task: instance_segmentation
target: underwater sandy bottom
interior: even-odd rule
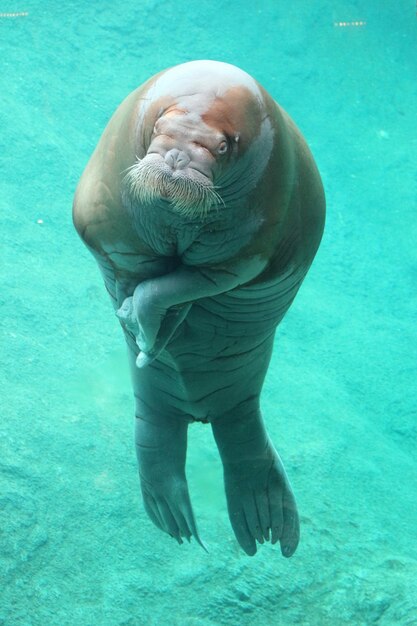
[[[415,114],[416,26],[413,8],[403,1],[389,8],[367,2],[295,2],[289,9],[279,2],[235,3],[127,2],[116,8],[112,2],[2,3],[1,13],[28,12],[24,17],[0,17],[2,47],[0,81],[2,127],[0,159],[1,244],[0,497],[0,624],[9,626],[80,625],[290,625],[317,626],[417,624],[417,552],[415,539],[417,482],[415,389],[416,371],[416,242]],[[304,132],[318,163],[327,193],[328,217],[324,241],[306,281],[278,332],[262,399],[264,417],[295,489],[302,521],[302,541],[294,558],[283,560],[277,547],[264,546],[250,559],[237,546],[227,516],[220,463],[209,427],[197,424],[190,428],[188,470],[192,501],[202,536],[211,550],[207,555],[196,543],[180,546],[154,528],[142,509],[133,442],[133,408],[124,342],[95,263],[78,239],[71,225],[71,201],[76,182],[112,111],[131,90],[159,69],[193,58],[214,58],[235,63],[256,77],[286,109]],[[365,20],[366,26],[334,26],[354,20]]]

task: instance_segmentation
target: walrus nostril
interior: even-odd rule
[[[171,149],[166,153],[165,157],[165,161],[171,168],[176,169],[183,169],[190,163],[190,159],[186,153],[177,149]]]

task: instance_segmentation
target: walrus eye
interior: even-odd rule
[[[224,154],[226,153],[228,149],[228,145],[226,141],[224,140],[222,141],[221,141],[218,147],[217,152],[220,154]]]

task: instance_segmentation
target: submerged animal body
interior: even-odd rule
[[[111,118],[81,178],[74,198],[73,219],[78,232],[96,259],[127,340],[135,399],[136,445],[143,500],[149,517],[158,528],[176,538],[179,543],[193,535],[202,546],[189,496],[185,470],[188,425],[195,420],[210,423],[224,468],[224,481],[230,520],[238,542],[248,555],[254,555],[258,543],[280,541],[282,555],[291,557],[299,542],[299,521],[295,499],[281,460],[266,431],[260,412],[260,393],[271,356],[275,331],[298,291],[319,246],[324,224],[325,200],[319,173],[306,143],[290,118],[252,77],[232,65],[211,61],[192,61],[158,73],[126,98]]]

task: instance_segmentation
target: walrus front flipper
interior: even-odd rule
[[[150,364],[160,353],[166,346],[174,334],[177,329],[186,317],[193,303],[188,303],[171,307],[164,316],[157,334],[155,342],[150,350],[146,350],[146,338],[137,320],[132,297],[128,297],[123,302],[121,306],[116,312],[117,316],[126,330],[135,335],[136,341],[140,351],[136,361],[136,365],[139,369]]]
[[[141,351],[138,356],[136,363],[137,367],[140,368],[150,364],[162,351],[166,346],[180,325],[186,317],[191,307],[191,303],[187,304],[179,305],[170,308],[167,312],[161,324],[154,346],[150,352]],[[138,345],[140,348],[140,341]]]

